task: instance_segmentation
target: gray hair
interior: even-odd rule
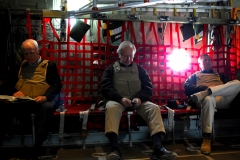
[[[198,59],[198,63],[200,63],[204,56],[205,57],[211,57],[206,53],[202,54],[201,54]]]
[[[39,49],[38,45],[37,41],[36,41],[33,39],[29,39],[25,40],[22,44],[21,49],[22,47],[22,51],[24,48],[24,44],[29,43],[33,44],[35,47],[37,52]]]
[[[119,46],[117,50],[117,53],[120,54],[121,54],[121,50],[124,48],[129,47],[133,49],[134,54],[134,56],[136,52],[136,48],[135,45],[128,41],[123,41]]]

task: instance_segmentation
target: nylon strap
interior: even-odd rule
[[[80,119],[84,120],[82,122],[82,129],[86,129],[85,130],[87,129],[87,125],[88,119],[89,110],[85,110],[87,111],[81,111],[79,112],[80,116]]]
[[[123,22],[122,25],[122,31],[121,40],[123,43],[124,39],[126,30],[125,22]]]
[[[137,44],[137,42],[135,34],[133,27],[132,21],[129,21],[128,23],[128,27],[126,28],[130,29],[132,37],[133,37],[134,43],[135,44]]]
[[[145,35],[144,26],[144,22],[140,22],[140,30],[142,34],[142,43],[145,44],[146,44],[145,41],[146,40]]]
[[[59,140],[63,140],[64,136],[63,138],[64,130],[64,122],[65,116],[65,112],[60,112],[60,118],[59,131]]]
[[[166,107],[168,111],[168,120],[167,118],[168,122],[168,131],[173,132],[174,122],[174,110],[173,110],[170,108],[166,106]]]
[[[49,17],[49,23],[55,37],[58,41],[59,43],[60,41],[60,39],[54,27],[53,27],[51,19]]]
[[[177,22],[175,25],[175,32],[177,32],[177,36],[178,48],[180,48],[180,41],[179,30],[179,26]]]
[[[152,22],[150,24],[150,31],[152,31],[153,29],[155,40],[157,43],[157,45],[159,45],[158,40],[158,36],[156,31],[155,24],[156,23]]]

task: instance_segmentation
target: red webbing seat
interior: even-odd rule
[[[66,107],[67,111],[66,110],[65,115],[79,115],[79,112],[88,110],[91,106],[91,104],[79,104],[81,105],[75,104],[77,105],[72,105],[68,107],[68,106]],[[55,115],[60,115],[60,112],[55,111],[54,114]]]
[[[85,141],[84,141],[87,137],[87,130],[96,130],[102,132],[104,132],[105,120],[105,111],[100,110],[96,107],[92,110],[90,110],[92,104],[88,103],[86,104],[75,104],[70,106],[66,106],[67,110],[67,111],[63,113],[57,112],[54,113],[55,116],[59,116],[60,118],[59,133],[59,139],[60,141],[64,139],[65,135],[64,130],[64,125],[66,125],[64,122],[64,117],[67,116],[79,116],[82,124],[82,132],[86,134],[79,133],[84,136],[83,140],[83,144],[85,145]],[[138,115],[136,111],[124,111],[121,118],[120,123],[119,129],[122,130],[128,130],[129,136],[129,142],[131,145],[131,130],[134,129],[135,125],[140,123],[144,125],[144,123],[143,119],[141,123],[141,119]],[[170,109],[170,112],[167,108],[161,106],[160,111],[164,119],[168,118],[168,123],[172,123],[172,134],[173,144],[174,142],[174,117],[184,115],[198,115],[199,113],[199,109],[188,109],[190,108],[184,109]],[[169,121],[169,112],[170,114],[173,119]],[[172,114],[171,110],[175,112]]]
[[[197,114],[201,111],[198,109],[194,108],[190,109],[188,108],[186,109],[172,109],[174,110],[174,114],[176,115],[189,114]]]
[[[75,104],[77,105],[72,105],[69,107],[65,107],[67,108],[67,112],[66,110],[65,115],[78,115],[79,113],[79,112],[88,110],[91,106],[91,104],[79,104],[81,105]],[[192,113],[194,112],[195,114],[195,109],[187,110],[181,110],[183,109],[175,110],[174,108],[174,110],[177,114],[186,113]],[[105,112],[100,110],[97,108],[93,109],[95,110],[89,112],[89,115],[101,114],[105,114]],[[160,108],[161,114],[167,114],[168,110],[166,109],[161,108],[161,110]],[[55,116],[60,115],[60,112],[55,111],[54,114]],[[128,113],[128,111],[124,111],[123,114],[123,115],[127,115]],[[137,114],[137,112],[135,111],[130,111],[134,114]]]

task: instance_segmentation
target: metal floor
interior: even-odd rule
[[[201,144],[201,140],[185,140],[177,141],[174,145],[170,142],[165,141],[164,144],[165,148],[169,150],[174,151],[178,154],[178,158],[175,160],[240,160],[240,137],[235,138],[219,138],[213,143],[211,155],[207,156],[200,153],[199,148]],[[74,146],[64,146],[64,148],[54,147],[44,147],[43,155],[40,159],[47,160],[107,160],[104,156],[109,151],[109,147],[105,144],[101,145],[97,144],[98,145],[87,145],[85,149],[78,146],[72,147]],[[131,147],[127,144],[120,144],[120,148],[123,155],[123,160],[149,160],[151,152],[151,142],[140,142],[138,143],[133,143],[133,147]],[[31,152],[31,147],[25,147],[27,148],[20,147],[22,148],[2,148],[2,152],[0,160],[28,160]]]

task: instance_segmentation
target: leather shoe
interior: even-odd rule
[[[153,152],[151,156],[151,160],[172,160],[176,158],[177,158],[178,155],[174,152],[166,150],[164,147],[157,146],[159,147],[154,148]]]

